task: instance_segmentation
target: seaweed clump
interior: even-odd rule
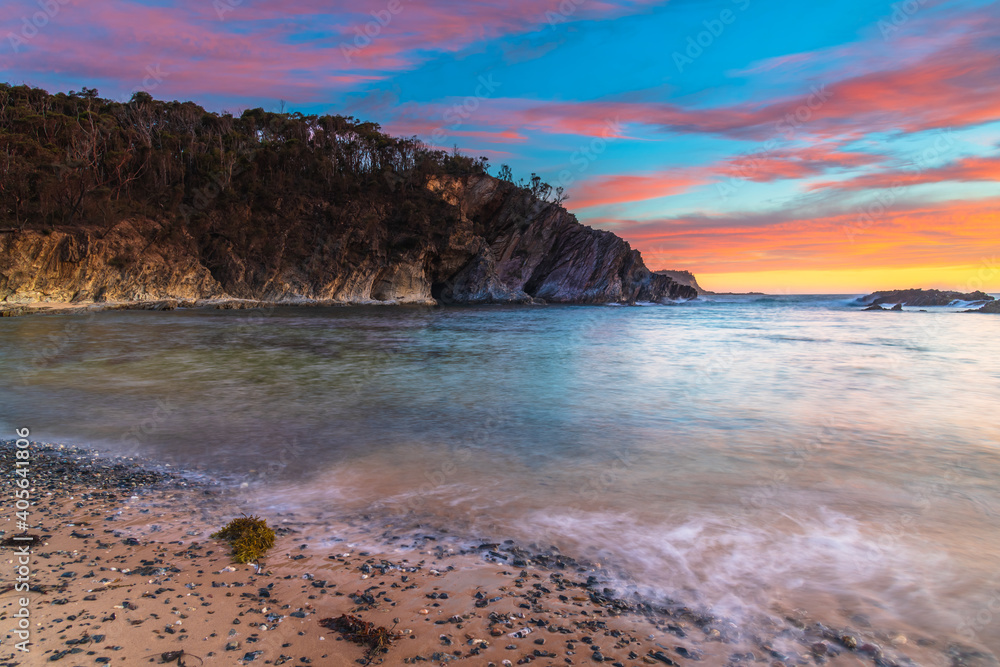
[[[346,639],[367,648],[365,664],[369,664],[375,658],[381,654],[388,652],[390,645],[397,636],[391,629],[379,626],[352,615],[342,615],[337,618],[327,618],[319,621],[320,625],[328,629],[340,632]]]
[[[245,564],[258,561],[275,543],[275,533],[267,524],[265,520],[255,516],[248,516],[244,515],[231,521],[221,530],[211,535],[211,537],[228,541],[233,549],[233,558],[236,562]]]

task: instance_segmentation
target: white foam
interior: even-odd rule
[[[866,591],[899,614],[913,611],[914,605],[947,609],[949,601],[940,599],[933,581],[946,579],[951,567],[944,553],[930,548],[915,549],[911,539],[880,540],[878,535],[867,534],[858,520],[830,510],[821,509],[809,517],[776,516],[774,522],[758,523],[751,517],[693,517],[675,524],[668,521],[652,525],[606,513],[533,514],[524,521],[526,530],[538,532],[536,538],[557,544],[572,544],[608,564],[622,563],[626,573],[621,583],[634,586],[638,592],[704,606],[735,620],[769,612],[775,604],[787,604],[788,600]]]

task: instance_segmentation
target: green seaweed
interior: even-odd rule
[[[213,534],[211,537],[228,541],[232,548],[234,561],[241,563],[250,563],[258,561],[275,543],[275,532],[267,524],[265,520],[257,516],[244,516],[232,520],[221,530]]]

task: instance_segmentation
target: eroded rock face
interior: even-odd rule
[[[35,232],[7,233],[0,235],[0,300],[10,303],[47,302],[153,301],[168,298],[196,298],[222,296],[224,291],[192,250],[193,239],[181,238],[168,245],[152,242],[162,227],[156,223],[144,220],[139,222],[125,221],[108,230],[84,230],[54,231],[49,234]]]
[[[384,210],[361,211],[356,224],[316,226],[307,243],[293,246],[281,229],[258,229],[248,238],[234,240],[209,232],[196,236],[185,227],[168,229],[156,221],[141,219],[122,221],[110,229],[66,228],[46,234],[29,231],[0,234],[0,302],[19,303],[38,301],[90,302],[222,298],[276,300],[312,299],[345,303],[528,303],[534,301],[588,303],[685,300],[697,297],[696,289],[647,270],[638,251],[616,235],[584,226],[561,207],[539,201],[514,186],[484,175],[466,178],[434,179],[426,184],[427,191],[441,200],[442,218],[422,227],[391,219]]]
[[[525,301],[535,298],[548,302],[589,303],[686,300],[697,297],[696,289],[678,283],[667,276],[654,275],[644,266],[640,253],[614,234],[581,225],[574,216],[558,206],[537,201],[504,183],[488,177],[473,177],[455,194],[455,183],[429,185],[449,190],[455,196],[463,216],[474,221],[477,230],[481,229],[485,245],[457,274],[442,281],[441,299],[466,303]]]

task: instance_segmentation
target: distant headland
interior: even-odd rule
[[[680,284],[692,287],[697,291],[698,295],[765,295],[761,292],[715,292],[703,289],[698,283],[696,277],[692,272],[685,270],[658,270],[653,273],[669,277],[674,281]]]

